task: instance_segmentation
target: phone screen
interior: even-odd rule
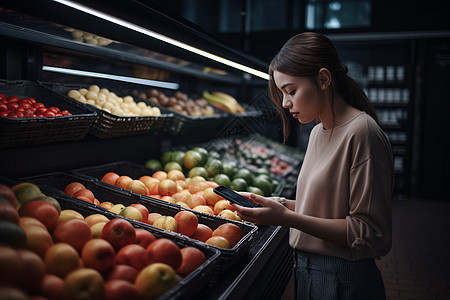
[[[261,207],[261,205],[253,202],[242,196],[230,189],[224,186],[219,186],[213,189],[213,191],[217,194],[232,202],[242,206],[249,207]]]

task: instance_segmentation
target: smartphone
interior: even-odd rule
[[[221,185],[213,189],[215,193],[236,204],[246,207],[254,208],[255,207],[262,207],[262,205],[258,204],[255,203],[242,196],[230,189],[224,186]]]

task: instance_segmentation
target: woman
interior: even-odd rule
[[[288,133],[286,110],[302,124],[316,120],[317,124],[311,132],[306,153],[297,182],[296,200],[288,200],[281,198],[266,198],[248,193],[240,193],[252,201],[262,204],[263,208],[246,208],[234,205],[241,218],[259,224],[270,224],[290,227],[290,245],[294,248],[295,258],[294,280],[297,299],[385,299],[384,284],[374,259],[387,254],[391,246],[391,209],[390,204],[393,185],[393,164],[390,144],[377,123],[377,118],[364,92],[355,81],[346,75],[347,69],[341,62],[336,49],[330,40],[323,35],[314,33],[302,33],[289,40],[271,62],[269,70],[270,77],[269,86],[270,95],[282,117],[285,140]]]

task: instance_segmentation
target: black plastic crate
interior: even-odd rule
[[[161,109],[161,116],[118,116],[89,104],[81,104],[88,107],[97,113],[97,117],[93,123],[89,132],[93,135],[100,138],[108,138],[146,134],[152,134],[156,135],[169,132],[173,122],[174,114],[165,109]],[[81,88],[88,88],[88,86],[73,85],[65,84],[45,84],[48,86],[55,92],[65,97],[70,90],[78,90]]]
[[[128,161],[120,161],[111,163],[99,165],[72,170],[72,173],[82,177],[85,177],[92,180],[100,181],[105,174],[109,172],[114,172],[120,175],[125,175],[129,176],[134,179],[137,179],[142,176],[146,175],[151,176],[155,171],[155,170],[148,168],[143,165]]]
[[[106,185],[102,185],[97,181],[71,174],[57,172],[36,176],[24,178],[21,180],[34,183],[49,192],[57,198],[68,198],[82,206],[85,205],[106,211],[102,208],[75,198],[66,196],[63,191],[66,186],[72,182],[76,181],[82,183],[86,188],[91,190],[95,196],[100,202],[109,201],[115,204],[121,203],[126,206],[136,203],[142,204],[151,212],[156,212],[162,215],[175,216],[180,210],[187,210],[192,212],[197,216],[199,223],[207,225],[213,230],[225,223],[232,223],[240,227],[244,233],[244,237],[231,249],[225,249],[214,246],[209,246],[214,248],[221,252],[221,256],[216,270],[216,274],[221,274],[229,268],[241,257],[247,253],[252,243],[258,228],[254,225],[227,219],[220,217],[188,209],[162,201],[153,201],[155,199],[131,193],[127,195],[118,190],[110,189]],[[184,239],[194,240],[186,236],[176,233],[170,233]],[[163,230],[144,223],[135,221],[135,222],[159,230]],[[205,243],[195,240],[198,243],[206,245]]]
[[[12,118],[0,117],[0,148],[14,147],[58,142],[72,140],[79,140],[85,137],[96,117],[95,111],[88,108],[80,103],[62,96],[43,86],[36,82],[20,80],[14,81],[0,80],[0,92],[8,96],[16,95],[20,98],[26,98],[31,97],[42,103],[47,107],[55,106],[63,110],[67,110],[73,115],[67,116],[60,116],[52,118]]]
[[[174,122],[171,128],[172,132],[171,133],[175,135],[192,134],[210,133],[214,133],[217,131],[221,131],[221,128],[227,124],[228,114],[219,110],[214,108],[217,114],[206,116],[188,116],[174,111]]]

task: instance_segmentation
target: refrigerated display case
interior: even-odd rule
[[[2,62],[0,69],[0,77],[10,85],[23,80],[40,83],[42,87],[65,97],[56,87],[78,85],[86,88],[94,84],[125,95],[139,95],[140,91],[151,88],[136,83],[136,79],[144,79],[144,83],[171,94],[178,90],[194,97],[200,97],[202,90],[219,90],[233,95],[249,108],[248,113],[241,116],[231,115],[186,119],[193,125],[181,134],[171,131],[173,124],[167,125],[168,130],[101,136],[92,131],[81,138],[57,141],[50,138],[41,143],[20,144],[6,144],[1,149],[2,176],[9,178],[18,178],[54,172],[68,172],[75,169],[125,160],[141,163],[151,157],[157,157],[163,148],[188,143],[204,142],[221,135],[242,137],[242,128],[249,130],[264,130],[277,121],[273,116],[255,119],[254,110],[270,114],[271,108],[266,102],[265,92],[267,81],[257,76],[265,76],[266,65],[262,62],[219,43],[194,26],[190,27],[169,16],[157,11],[140,1],[123,1],[104,4],[96,1],[5,1],[0,11],[0,58]],[[197,296],[206,299],[276,298],[281,296],[291,275],[292,253],[288,243],[288,229],[280,227],[260,225],[249,251],[239,259],[235,266],[201,291]],[[212,59],[189,51],[149,36],[151,30],[188,45],[215,55]],[[79,4],[90,7],[93,11],[88,12],[77,9]],[[170,117],[174,112],[161,110],[162,114]],[[221,127],[211,128],[214,121],[221,122]],[[233,62],[246,67],[242,70],[236,69]],[[89,112],[98,115],[103,113],[91,108]],[[232,124],[237,124],[236,130],[228,130]],[[114,122],[128,122],[127,118]],[[140,121],[139,116],[130,119]]]

